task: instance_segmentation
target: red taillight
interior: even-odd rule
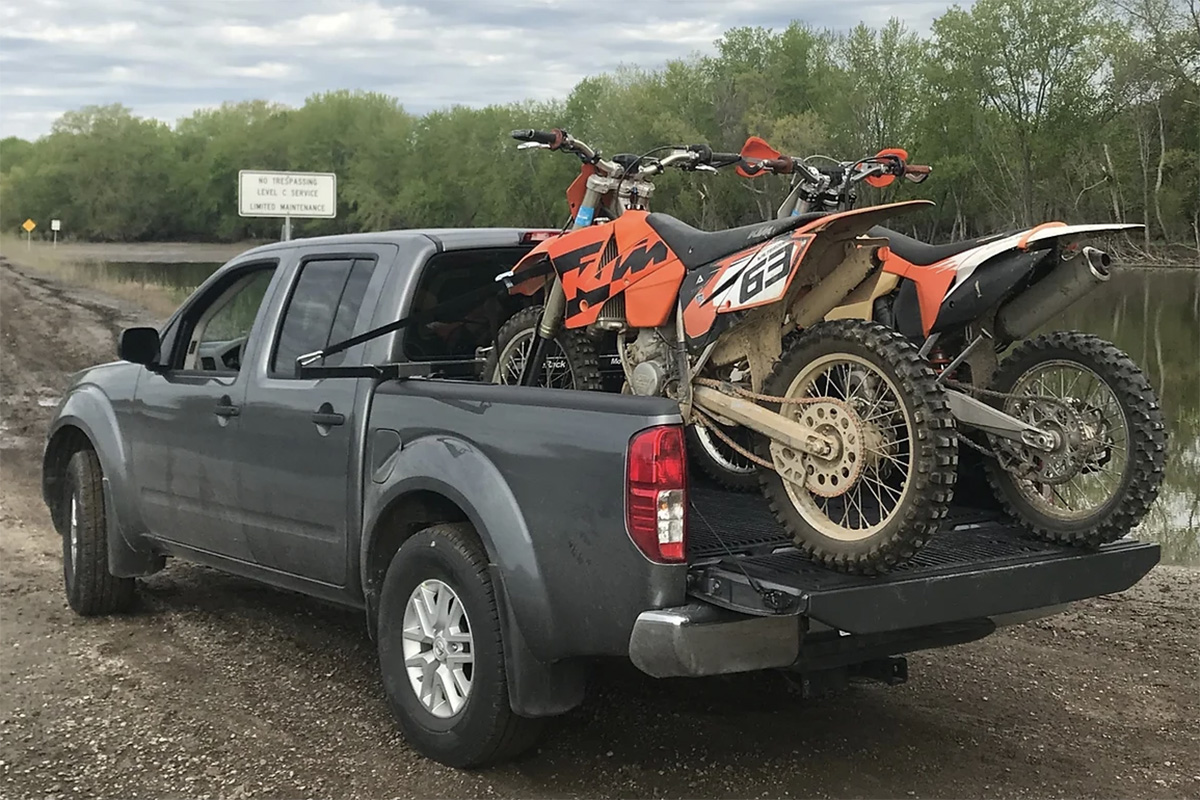
[[[545,241],[561,233],[559,230],[532,230],[523,233],[521,239],[522,243],[532,243]]]
[[[640,550],[652,561],[667,563],[684,561],[686,556],[686,455],[683,430],[680,426],[662,426],[641,431],[631,439],[628,452],[627,479],[627,527],[631,537]]]

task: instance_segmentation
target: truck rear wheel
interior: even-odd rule
[[[135,604],[135,579],[113,576],[108,567],[107,521],[104,500],[101,468],[96,454],[90,450],[81,450],[73,455],[68,463],[64,484],[63,547],[64,583],[68,603],[72,610],[83,616],[105,615],[129,610]]]
[[[514,758],[535,744],[544,722],[515,715],[510,705],[499,612],[485,556],[469,523],[441,524],[420,531],[402,545],[389,566],[382,588],[378,624],[378,647],[384,687],[395,718],[412,748],[433,760],[458,768],[479,768]]]

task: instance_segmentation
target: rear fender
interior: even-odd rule
[[[370,555],[381,530],[380,520],[394,502],[411,493],[425,491],[437,493],[457,505],[470,522],[479,536],[491,564],[495,565],[507,606],[533,652],[539,655],[546,653],[555,637],[558,621],[546,591],[546,582],[526,524],[517,502],[501,473],[487,457],[473,445],[449,435],[433,435],[408,442],[377,469],[366,487],[364,514],[365,533],[360,545],[360,573],[364,590],[371,591],[373,578],[369,573]]]

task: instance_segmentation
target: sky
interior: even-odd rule
[[[948,6],[945,0],[618,0],[134,0],[5,0],[0,9],[0,136],[35,138],[48,132],[53,121],[65,111],[93,104],[123,103],[137,114],[172,123],[200,108],[257,97],[296,106],[313,93],[336,89],[366,89],[396,96],[408,110],[417,113],[456,104],[476,106],[520,100],[564,97],[580,79],[626,65],[655,68],[672,59],[710,52],[723,31],[736,26],[784,27],[795,19],[819,28],[847,29],[861,20],[883,21],[894,15],[921,31]]]

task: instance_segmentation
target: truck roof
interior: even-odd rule
[[[390,243],[395,244],[405,244],[416,238],[424,238],[432,241],[440,251],[489,247],[508,247],[531,243],[525,235],[559,230],[547,228],[425,228],[420,229],[404,229],[302,238],[259,246],[242,255],[257,254],[300,246],[328,246]]]

